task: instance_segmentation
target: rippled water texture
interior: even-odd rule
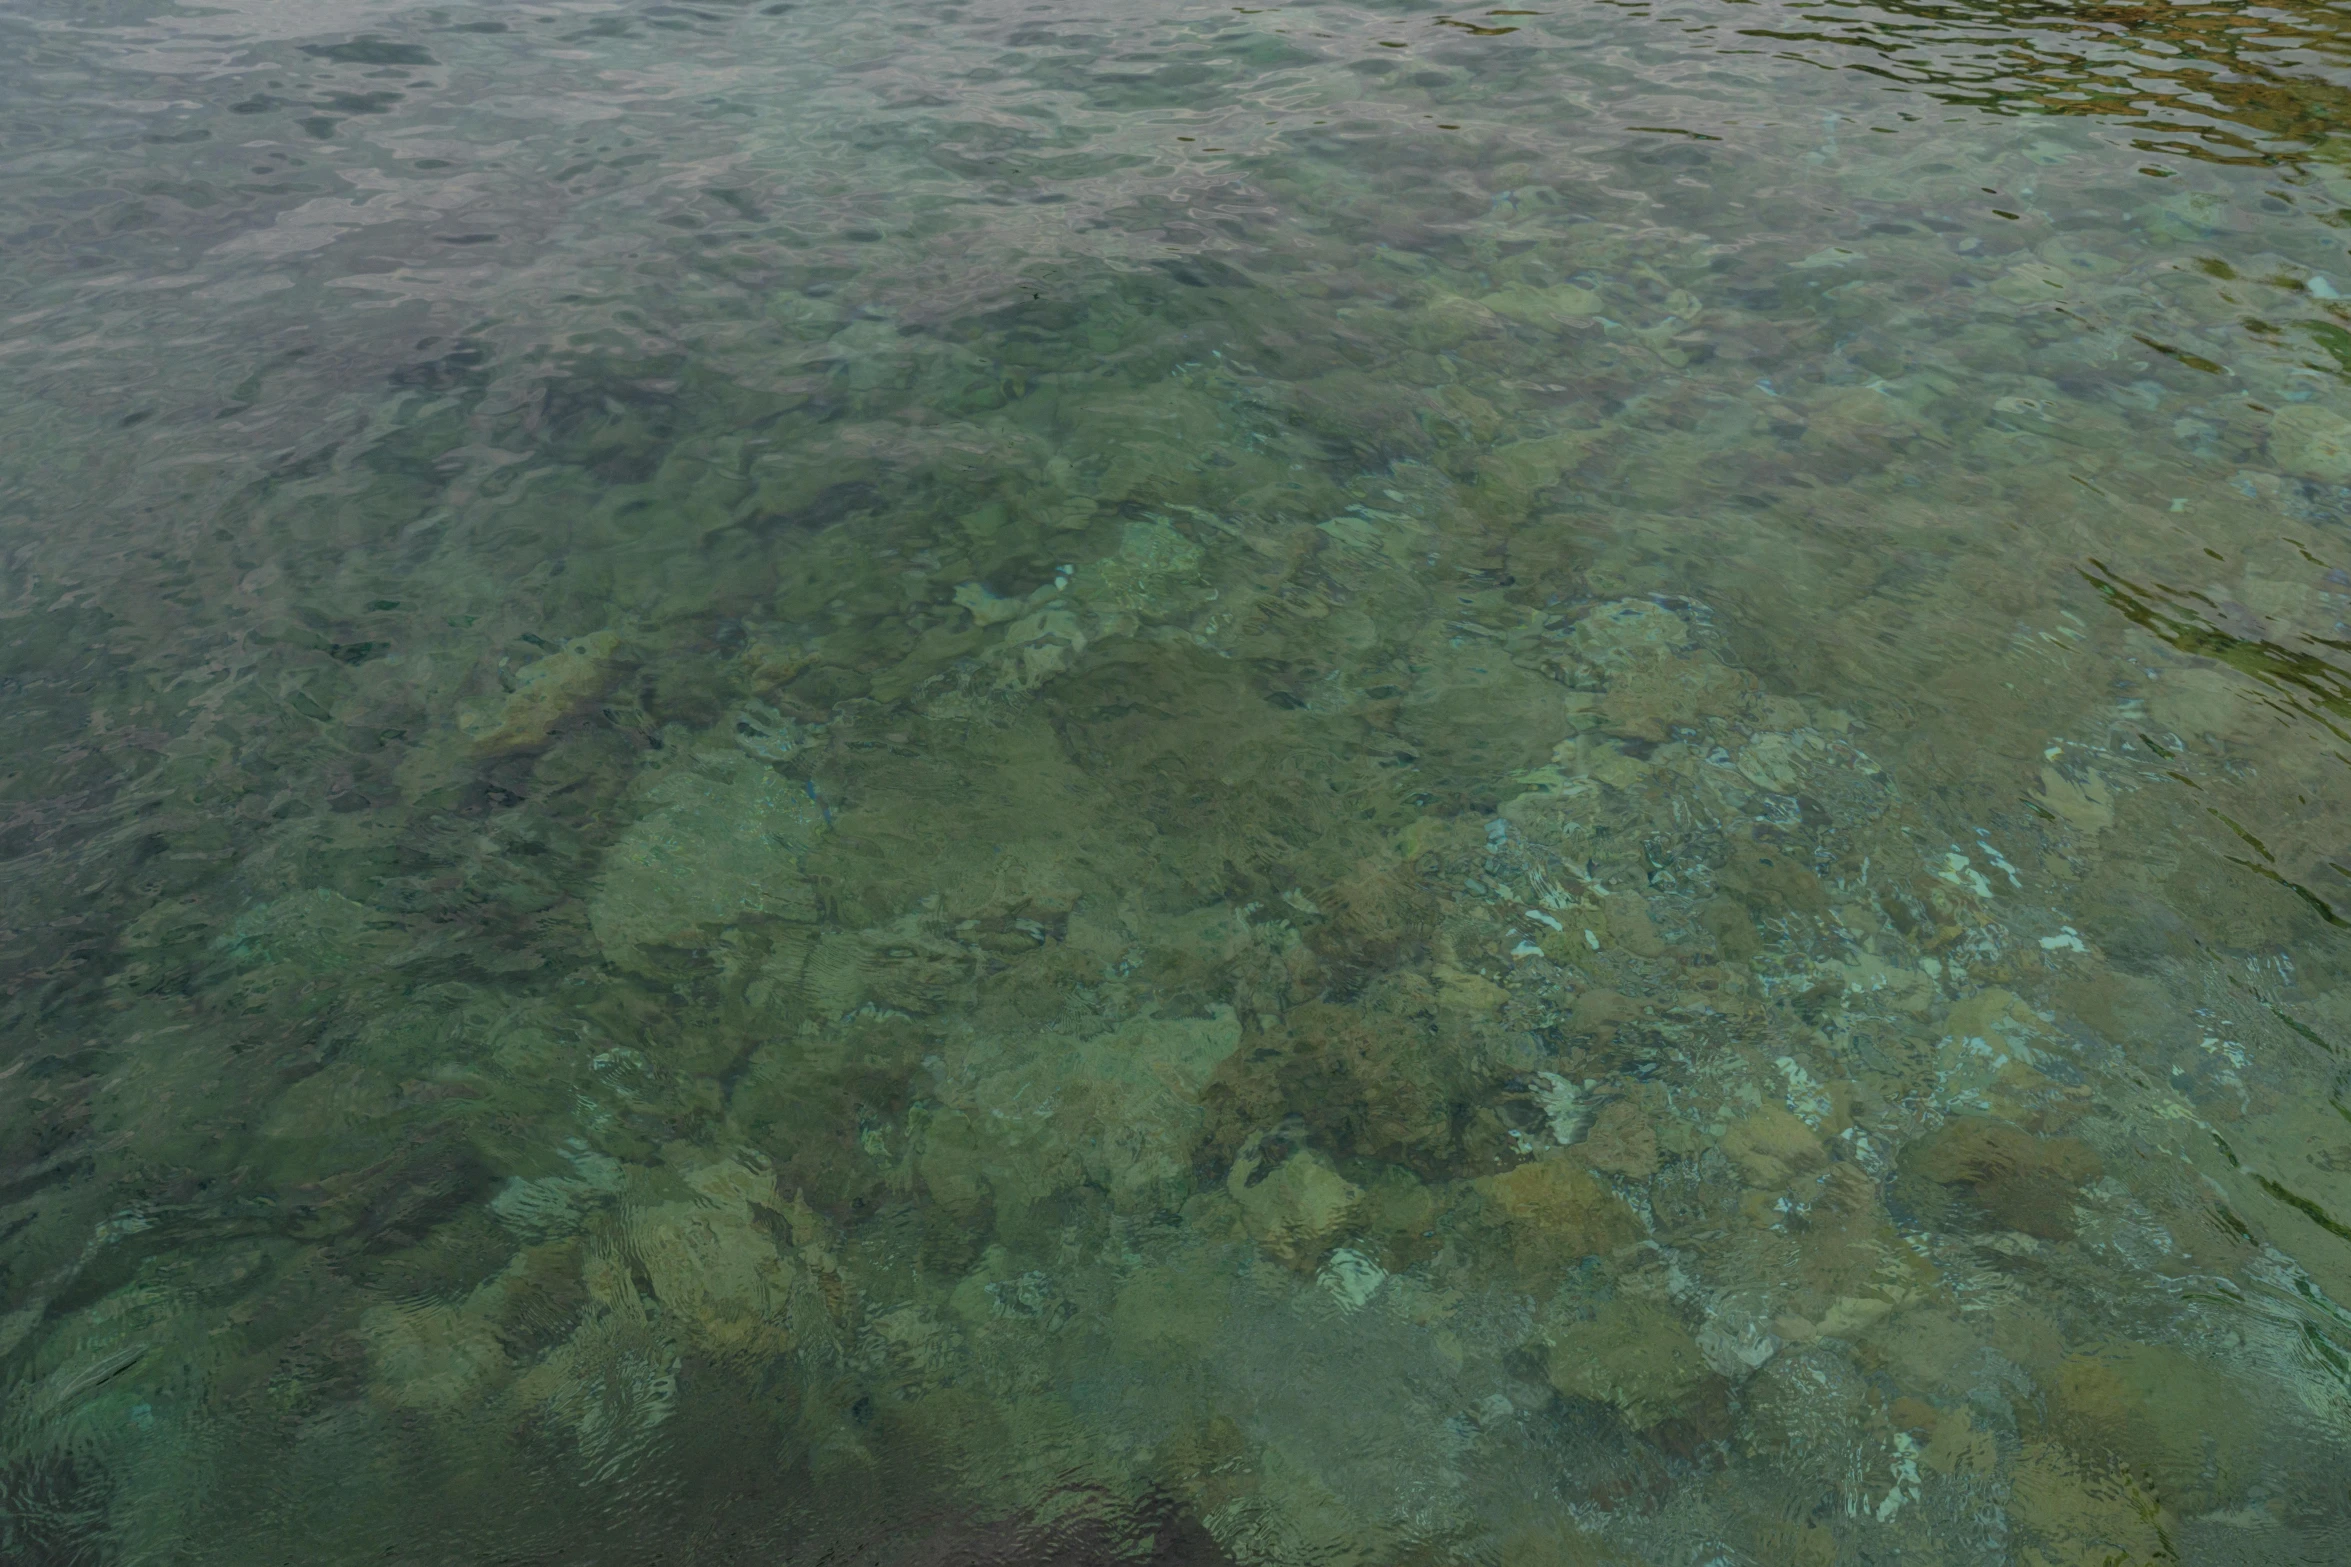
[[[1386,6],[453,4],[25,0],[0,26],[0,1563],[1660,1564],[2337,1563],[2351,1558],[2351,259],[2342,13],[2322,6],[1603,2],[1440,13]]]

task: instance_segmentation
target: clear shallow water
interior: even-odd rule
[[[2351,309],[2335,16],[2322,9],[1620,5],[1450,14],[1371,8],[381,7],[19,8],[0,59],[5,1034],[0,1036],[0,1557],[13,1563],[235,1561],[2328,1562],[2351,1550],[2351,1110],[2345,1110]]]

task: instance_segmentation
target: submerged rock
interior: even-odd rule
[[[2170,1541],[2176,1522],[2157,1491],[2125,1465],[2083,1457],[2054,1442],[2037,1441],[2024,1444],[2014,1465],[2009,1512],[2025,1547],[2019,1559],[2035,1567],[2177,1560]]]
[[[1122,1027],[1081,1039],[1053,1032],[975,1043],[953,1059],[937,1062],[939,1103],[925,1114],[914,1164],[932,1195],[955,1211],[1019,1210],[1080,1184],[1098,1188],[1120,1212],[1146,1212],[1180,1204],[1190,1185],[1191,1154],[1208,1116],[1199,1101],[1213,1071],[1240,1046],[1241,1027],[1228,1008],[1217,1008],[1201,1018],[1135,1018]]]
[[[1547,1379],[1561,1393],[1614,1405],[1632,1429],[1643,1430],[1690,1411],[1716,1377],[1691,1334],[1660,1305],[1620,1297],[1602,1304],[1590,1319],[1567,1322],[1554,1329],[1545,1362]]]
[[[601,630],[576,639],[519,671],[512,691],[462,708],[457,726],[480,754],[499,754],[544,746],[557,723],[608,687],[617,666],[621,638],[613,631]]]
[[[2076,1452],[2121,1464],[2148,1477],[2156,1494],[2189,1512],[2234,1504],[2262,1473],[2260,1436],[2264,1423],[2242,1387],[2219,1367],[2168,1345],[2125,1342],[2065,1358],[2047,1378],[2049,1428]]]
[[[413,1306],[387,1304],[371,1308],[359,1324],[377,1396],[397,1408],[444,1415],[470,1404],[511,1371],[491,1321],[474,1311],[431,1304]]]
[[[1903,1152],[1902,1164],[1938,1184],[1965,1188],[1995,1221],[2009,1229],[2046,1240],[2068,1239],[2075,1233],[2072,1205],[2082,1186],[2102,1173],[2101,1160],[2084,1144],[2068,1137],[2037,1137],[2004,1123],[1979,1116],[1958,1119]]]
[[[631,1252],[661,1305],[678,1320],[690,1341],[716,1354],[773,1355],[790,1346],[789,1305],[799,1271],[754,1220],[750,1207],[740,1203],[682,1202],[656,1205],[631,1215],[628,1230]]]
[[[2269,439],[2270,453],[2281,469],[2298,477],[2336,484],[2351,481],[2351,422],[2335,411],[2315,403],[2299,403],[2284,408],[2272,417]]]
[[[1482,1177],[1471,1183],[1487,1202],[1491,1217],[1500,1224],[1520,1276],[1530,1283],[1554,1279],[1587,1256],[1606,1254],[1639,1238],[1639,1226],[1632,1212],[1569,1153],[1559,1151],[1521,1165],[1501,1175]]]
[[[799,997],[820,1017],[838,1018],[868,1004],[917,1015],[933,1013],[958,984],[973,977],[979,956],[939,931],[937,920],[918,911],[891,923],[858,931],[826,932],[800,957],[800,947],[781,945],[767,973],[782,980],[795,974]]]
[[[1657,1171],[1660,1151],[1655,1127],[1635,1104],[1621,1099],[1602,1108],[1594,1118],[1590,1131],[1579,1146],[1583,1159],[1595,1169],[1634,1180],[1645,1180]]]
[[[1733,1124],[1721,1139],[1721,1151],[1735,1164],[1750,1185],[1764,1190],[1780,1189],[1799,1176],[1827,1164],[1827,1155],[1814,1131],[1799,1118],[1776,1105],[1765,1104]]]
[[[682,757],[642,778],[633,794],[643,813],[606,855],[589,908],[590,923],[607,957],[626,966],[641,964],[650,948],[701,945],[725,927],[749,918],[812,921],[817,913],[815,894],[801,871],[801,858],[827,828],[823,810],[804,785],[730,746],[725,752]]]
[[[1568,282],[1545,288],[1534,288],[1520,283],[1485,296],[1479,303],[1496,314],[1525,325],[1555,329],[1598,315],[1604,304],[1598,292]]]
[[[1251,1137],[1236,1160],[1227,1182],[1229,1194],[1240,1204],[1249,1233],[1271,1252],[1288,1260],[1303,1262],[1318,1256],[1351,1213],[1363,1192],[1339,1174],[1317,1150],[1299,1149],[1268,1170],[1262,1137]]]

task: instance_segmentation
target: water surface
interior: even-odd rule
[[[1377,5],[28,4],[0,19],[0,966],[0,1559],[10,1563],[2032,1563],[2338,1562],[2351,1552],[2351,817],[2351,165],[2342,23],[2323,5],[1587,4],[1446,12]]]

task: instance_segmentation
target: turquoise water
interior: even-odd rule
[[[2342,26],[2331,8],[1685,3],[1431,12],[1390,6],[49,4],[0,20],[0,1563],[1660,1563],[2335,1563],[2351,1553],[2351,387],[2351,163]]]

